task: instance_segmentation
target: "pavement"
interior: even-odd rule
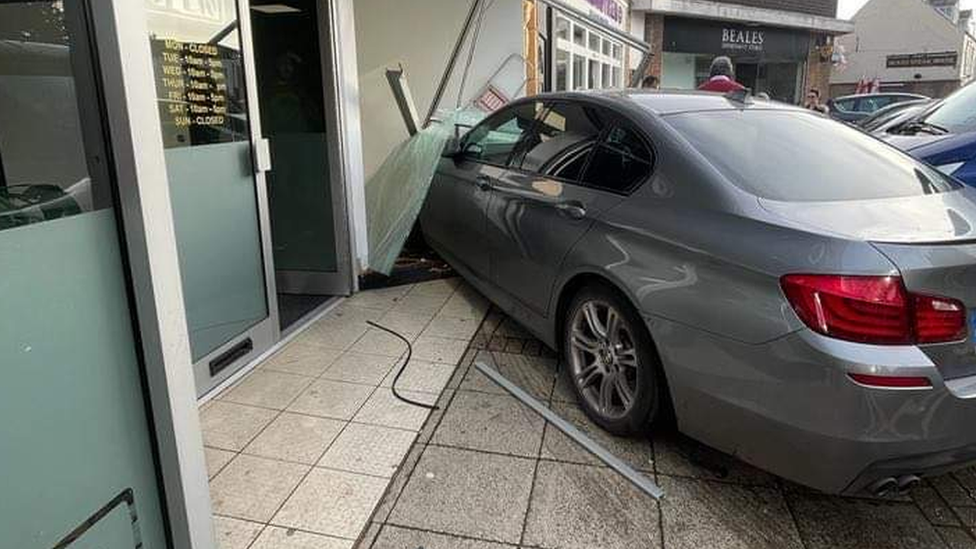
[[[643,548],[693,549],[826,548],[976,548],[976,469],[926,481],[909,496],[884,501],[826,496],[775,477],[674,433],[656,433],[650,440],[612,438],[590,422],[580,410],[558,372],[554,355],[502,314],[492,310],[482,324],[437,403],[441,408],[430,415],[370,520],[370,525],[355,547],[361,549],[499,549],[516,547],[548,549]],[[484,361],[656,482],[667,492],[662,502],[647,496],[471,367],[475,360]]]

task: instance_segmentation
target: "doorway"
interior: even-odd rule
[[[338,121],[334,104],[334,72],[332,66],[331,16],[329,3],[312,0],[256,0],[251,3],[252,30],[263,136],[269,141],[273,167],[266,177],[280,329],[286,332],[335,296],[349,294],[352,288],[348,250],[343,244],[348,242],[344,195],[337,159]]]

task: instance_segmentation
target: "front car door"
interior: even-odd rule
[[[443,158],[432,183],[421,216],[421,223],[427,240],[451,261],[481,278],[488,279],[489,254],[484,242],[486,210],[493,186],[505,176],[508,164],[524,134],[531,130],[541,106],[540,102],[526,102],[513,105],[496,113],[470,131],[461,144],[461,154],[454,158]]]
[[[533,134],[528,136],[520,158],[515,158],[510,172],[496,184],[487,217],[487,241],[491,250],[491,281],[537,315],[546,315],[554,282],[565,257],[603,212],[615,206],[650,174],[651,163],[650,148],[623,118],[601,108],[583,103],[558,101],[548,104]]]

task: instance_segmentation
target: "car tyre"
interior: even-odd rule
[[[645,432],[658,420],[666,400],[659,358],[643,320],[630,303],[615,290],[601,285],[592,285],[583,288],[573,297],[566,310],[563,326],[562,349],[567,379],[585,413],[598,425],[612,434],[626,436]]]

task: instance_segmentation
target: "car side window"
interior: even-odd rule
[[[541,118],[533,133],[526,137],[520,162],[517,166],[524,170],[562,179],[578,180],[592,147],[599,139],[605,126],[605,121],[598,110],[587,105],[567,102],[552,102]]]
[[[499,165],[507,165],[514,152],[525,134],[532,130],[537,114],[542,108],[540,102],[528,102],[500,112],[473,129],[465,139],[463,146],[464,157],[470,160]]]
[[[605,138],[596,148],[590,159],[582,179],[583,183],[588,186],[617,193],[628,193],[650,175],[653,162],[652,152],[641,136],[626,123],[617,123],[608,131]]]
[[[835,101],[834,105],[837,110],[841,112],[853,112],[856,100],[852,99],[843,100]]]

